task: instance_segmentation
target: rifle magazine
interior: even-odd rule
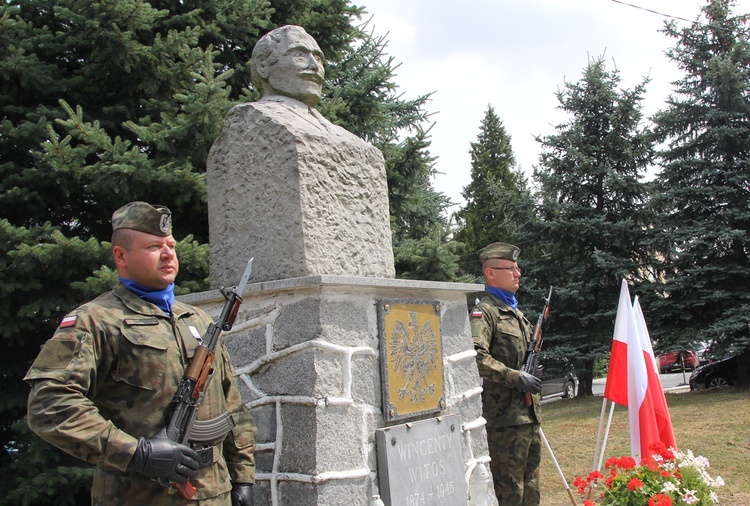
[[[190,430],[189,439],[192,442],[208,442],[217,440],[222,438],[235,427],[235,423],[232,417],[227,411],[212,419],[206,420],[195,420]]]

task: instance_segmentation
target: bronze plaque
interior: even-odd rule
[[[388,421],[439,411],[445,408],[443,360],[440,326],[440,302],[379,301],[379,322],[381,369],[384,418]]]

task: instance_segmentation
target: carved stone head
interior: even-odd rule
[[[313,107],[321,100],[324,77],[324,56],[317,43],[302,27],[294,25],[285,25],[268,33],[258,40],[253,50],[250,64],[251,74],[254,86],[260,91],[263,97],[278,95],[291,97]]]

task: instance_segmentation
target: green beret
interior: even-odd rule
[[[521,250],[517,246],[505,243],[496,242],[489,245],[479,251],[479,256],[481,263],[494,258],[507,260],[513,262],[517,262]]]
[[[113,232],[120,229],[131,229],[157,236],[164,237],[171,235],[172,229],[171,211],[167,207],[160,205],[151,205],[145,202],[137,201],[125,205],[114,212],[112,216],[112,224]]]

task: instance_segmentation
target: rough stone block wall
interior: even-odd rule
[[[304,278],[258,283],[248,287],[240,313],[233,329],[222,334],[239,378],[243,397],[258,425],[255,498],[257,506],[354,505],[369,506],[372,493],[378,492],[377,453],[374,431],[385,426],[382,411],[380,351],[377,306],[380,300],[440,301],[441,307],[441,328],[446,409],[429,416],[456,414],[460,415],[465,476],[467,483],[476,464],[489,462],[485,426],[481,406],[481,390],[469,328],[465,293],[477,291],[477,285],[334,276],[312,276]],[[181,298],[187,302],[199,306],[217,316],[222,302],[215,291]]]

